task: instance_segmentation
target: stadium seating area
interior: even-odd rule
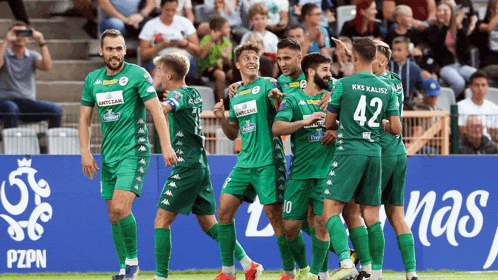
[[[44,34],[53,60],[53,69],[47,72],[38,71],[36,78],[36,97],[40,100],[47,100],[58,103],[63,110],[62,129],[49,129],[46,122],[30,124],[21,124],[18,129],[3,129],[1,139],[0,152],[5,154],[26,153],[32,154],[43,153],[58,154],[63,153],[74,153],[78,154],[77,131],[79,115],[79,103],[85,77],[89,72],[104,66],[102,58],[98,56],[99,40],[91,38],[81,27],[85,24],[86,18],[80,17],[51,16],[55,13],[62,13],[72,4],[66,0],[23,0],[32,26]],[[209,153],[228,154],[236,152],[236,143],[232,143],[224,137],[217,125],[216,121],[208,112],[204,120],[204,129],[208,142],[208,149]],[[338,34],[341,27],[344,23],[354,18],[356,14],[355,6],[349,5],[358,1],[331,1],[338,6],[332,9],[335,13],[336,21],[330,24],[330,29]],[[210,111],[214,104],[214,83],[206,78],[194,80],[204,100],[204,111]],[[6,2],[0,2],[0,34],[6,34],[13,21],[11,12]],[[128,50],[126,59],[128,62],[140,64],[141,62],[138,38],[128,38],[126,42]],[[91,149],[93,153],[100,153],[101,134],[99,119],[94,109]],[[455,103],[455,93],[443,83],[444,88],[439,99],[439,104],[443,110],[449,111],[450,105]],[[206,6],[201,3],[194,3],[193,8],[197,23],[208,21]],[[482,20],[485,14],[487,1],[476,0],[472,2]],[[486,99],[498,104],[498,89],[491,89]],[[474,48],[472,65],[479,66],[478,53]],[[148,119],[149,135],[152,140],[154,132],[152,122]],[[40,50],[36,42],[30,42],[26,48]],[[74,145],[68,149],[62,151],[59,146]],[[13,134],[17,136],[17,140],[9,140]],[[469,88],[464,95],[469,97]],[[387,20],[383,23],[387,28]],[[22,142],[21,138],[27,138]]]

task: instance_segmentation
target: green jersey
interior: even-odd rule
[[[255,81],[248,85],[240,86],[235,96],[230,99],[230,108],[228,121],[233,122],[238,122],[240,129],[242,144],[241,151],[237,156],[237,162],[236,167],[245,168],[251,168],[264,166],[272,164],[281,163],[285,160],[282,142],[280,137],[274,137],[271,130],[276,113],[273,100],[268,97],[272,89],[277,88],[278,84],[276,79],[264,77],[260,77]]]
[[[330,102],[327,109],[332,113],[339,114],[340,123],[337,136],[335,155],[354,155],[381,156],[380,138],[381,126],[381,120],[385,116],[399,115],[398,103],[393,88],[382,81],[372,73],[364,72],[360,72],[350,76],[336,81]]]
[[[395,135],[388,134],[381,130],[380,135],[380,143],[382,150],[382,156],[406,155],[406,151],[401,134],[395,136]],[[403,88],[402,82],[398,74],[389,71],[384,74],[376,76],[386,83],[392,86],[395,92],[397,100],[399,111],[400,119],[403,114],[403,103],[404,99]]]
[[[140,156],[138,157],[150,156],[150,147],[148,137],[148,132],[145,121],[146,119],[146,110],[144,102],[157,97],[150,74],[143,68],[136,65],[124,62],[124,67],[122,71],[112,76],[107,75],[105,67],[91,72],[86,78],[83,91],[81,105],[92,107],[97,104],[103,134],[102,147],[102,162],[107,163],[117,161],[129,156]]]
[[[282,74],[278,79],[279,86],[282,93],[289,94],[293,93],[298,92],[306,87],[306,78],[304,74],[304,72],[302,72],[298,77],[297,79],[293,80],[288,76],[286,76]],[[332,78],[330,81],[330,85],[327,91],[331,91],[333,89],[333,85],[335,81],[336,80]]]
[[[169,92],[166,102],[172,107],[172,113],[168,114],[170,129],[170,133],[172,141],[172,147],[175,151],[178,158],[177,166],[193,167],[191,168],[202,167],[207,167],[207,158],[205,148],[205,137],[202,132],[201,114],[203,101],[199,92],[195,89],[191,87],[182,87]]]
[[[292,155],[291,164],[289,170],[289,179],[321,179],[327,177],[328,168],[316,168],[319,167],[328,167],[331,165],[333,156],[335,149],[334,145],[321,145],[320,141],[326,130],[323,125],[323,121],[320,121],[315,124],[301,128],[291,135],[292,151]],[[283,101],[275,118],[275,121],[295,122],[305,119],[315,112],[325,112],[319,108],[318,103],[320,102],[323,92],[316,96],[311,96],[306,94],[301,90],[287,96],[287,98]]]

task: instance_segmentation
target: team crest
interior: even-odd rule
[[[124,76],[120,78],[119,81],[119,85],[124,86],[127,84],[129,79],[127,78],[129,77]]]
[[[256,94],[259,93],[260,89],[260,86],[255,86],[257,87],[252,88],[252,94]]]
[[[276,87],[279,88],[279,84],[277,80],[273,78],[271,78],[270,81],[271,84]]]
[[[177,91],[176,90],[173,94],[174,98],[179,101],[182,99],[183,95],[183,94]]]
[[[306,80],[301,80],[300,83],[300,88],[302,89],[306,88],[307,83]]]
[[[286,106],[286,100],[283,100],[280,105],[279,107],[279,111],[282,111]]]
[[[149,73],[148,72],[143,75],[147,82],[151,84],[153,84],[153,80]]]

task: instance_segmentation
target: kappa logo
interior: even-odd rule
[[[283,199],[283,197],[281,193],[279,196],[279,199]]]
[[[174,136],[179,137],[184,137],[183,131],[182,133],[181,131],[179,132]]]
[[[182,157],[178,157],[178,162],[185,162],[185,161]]]
[[[300,100],[298,104],[301,105],[307,105],[306,101],[302,100],[301,101]]]
[[[336,149],[340,150],[344,150],[343,146],[340,146]]]
[[[283,166],[282,168],[281,166],[279,169],[280,172],[283,172],[284,170]]]
[[[141,159],[139,162],[142,164],[146,164],[146,163],[145,159]]]
[[[279,188],[279,190],[283,190],[281,191],[285,190],[285,187],[282,185],[280,185]]]
[[[338,167],[338,163],[336,162],[335,161],[332,165],[332,167]]]
[[[140,118],[137,122],[137,124],[144,124],[143,118]]]
[[[329,176],[335,176],[335,171],[331,171],[329,174]]]
[[[178,175],[180,174],[176,174],[171,177],[171,178],[179,180],[182,178]]]
[[[138,140],[139,143],[147,141],[146,140],[146,139],[142,137],[141,136]]]
[[[338,144],[343,144],[343,140],[338,140],[338,142],[337,140]]]
[[[169,196],[173,197],[173,195],[171,191],[172,190],[168,190],[163,194],[165,194]]]
[[[143,167],[140,167],[138,170],[139,172],[144,173],[144,171]]]
[[[330,195],[330,193],[329,189],[325,189],[324,194],[329,195]]]
[[[138,190],[139,189],[139,185],[138,184],[134,186],[135,187],[133,188]]]
[[[140,128],[138,132],[139,133],[145,133],[144,129],[142,128]]]
[[[277,144],[275,146],[276,149],[281,149],[281,146]]]
[[[341,134],[340,132],[338,135],[338,138],[342,138],[343,136],[342,132]]]
[[[285,179],[282,175],[278,180],[283,181],[285,181]]]
[[[35,241],[41,238],[45,228],[38,222],[40,220],[46,223],[52,218],[52,207],[49,203],[40,201],[43,198],[47,198],[51,195],[51,190],[47,181],[43,179],[36,180],[35,175],[38,171],[31,167],[32,160],[26,160],[25,158],[21,160],[17,160],[18,164],[18,168],[10,173],[8,177],[8,186],[9,190],[6,193],[6,181],[2,182],[0,190],[0,202],[7,213],[0,215],[7,223],[9,227],[3,227],[14,241],[20,242],[25,239],[25,229],[30,240]],[[34,200],[36,205],[30,214],[25,213],[29,203]],[[21,193],[13,199],[18,204],[11,204],[8,197],[14,192]],[[24,217],[30,216],[28,220],[17,221],[13,218],[24,213]],[[29,190],[27,184],[33,192],[33,198],[30,198]],[[17,190],[13,191],[17,186]]]
[[[339,129],[344,129],[343,125],[341,124],[339,127]]]
[[[99,79],[95,81],[94,84],[94,85],[98,85],[102,84],[102,81]]]
[[[184,144],[180,141],[177,141],[176,145],[181,146]]]
[[[137,149],[140,151],[146,151],[145,145],[144,147],[143,145],[139,147],[141,148]]]
[[[166,205],[170,205],[169,201],[167,200],[169,199],[164,199],[161,203]]]
[[[279,155],[276,157],[281,159],[282,157],[282,155],[281,154],[277,154]]]
[[[174,182],[170,182],[169,184],[168,182],[168,186],[172,187],[177,188],[176,183]]]
[[[142,178],[140,176],[136,178],[136,180],[141,182],[142,180]]]
[[[332,181],[330,180],[328,180],[326,184],[329,185],[333,185]]]
[[[177,154],[182,155],[185,153],[181,150],[178,150],[174,152]]]

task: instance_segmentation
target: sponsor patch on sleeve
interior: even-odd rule
[[[183,94],[177,91],[176,90],[173,94],[173,96],[176,100],[180,101],[183,97]]]
[[[270,81],[271,84],[276,87],[279,88],[279,84],[277,80],[273,78],[271,78]]]
[[[153,84],[153,80],[149,73],[146,73],[143,75],[147,82],[151,84]]]
[[[286,106],[286,100],[283,100],[280,105],[279,107],[279,111],[282,111]]]

